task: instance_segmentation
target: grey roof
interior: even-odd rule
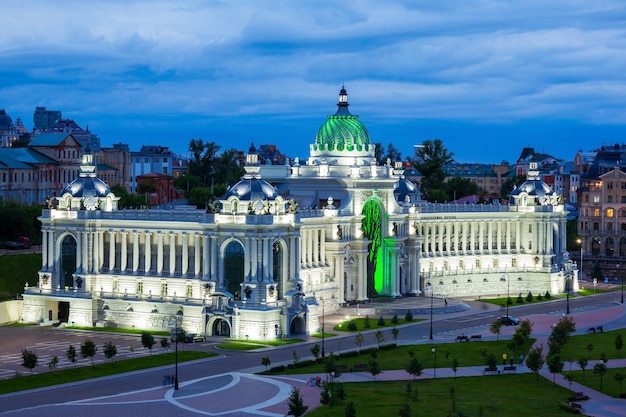
[[[263,200],[273,200],[279,195],[275,188],[266,181],[257,176],[246,174],[241,180],[230,188],[223,198],[225,200],[232,196],[237,196],[240,200],[253,201],[258,199]]]
[[[0,160],[5,166],[9,168],[24,169],[28,168],[32,169],[41,164],[57,164],[57,161],[41,153],[29,148],[0,148]]]
[[[63,141],[66,137],[72,135],[69,133],[41,133],[33,138],[29,144],[29,146],[56,146]]]
[[[63,195],[69,192],[74,197],[82,197],[86,198],[91,197],[105,197],[112,192],[111,191],[107,184],[95,176],[81,176],[66,186],[60,194]]]

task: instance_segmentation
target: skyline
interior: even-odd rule
[[[452,1],[441,4],[396,1],[383,4],[367,0],[344,4],[273,2],[271,11],[250,0],[234,3],[190,1],[182,5],[169,1],[88,2],[67,1],[63,7],[40,0],[9,0],[1,3],[0,10],[7,17],[5,35],[0,42],[0,108],[32,130],[32,113],[37,105],[58,111],[99,136],[104,147],[123,142],[136,151],[143,145],[162,145],[184,155],[192,137],[215,142],[223,147],[247,150],[250,144],[274,144],[287,156],[306,158],[318,128],[336,111],[337,95],[343,84],[349,94],[350,110],[367,126],[372,142],[393,143],[405,157],[413,155],[413,145],[440,137],[458,162],[496,163],[515,160],[526,145],[561,159],[572,159],[578,150],[588,151],[604,144],[623,143],[624,115],[626,8],[619,2],[528,1],[512,4]]]

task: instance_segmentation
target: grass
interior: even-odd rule
[[[562,350],[561,357],[563,361],[576,361],[583,357],[592,360],[599,360],[602,352],[606,353],[607,359],[618,359],[626,357],[626,347],[623,347],[619,353],[615,347],[615,339],[618,334],[622,334],[622,339],[626,342],[626,329],[621,329],[613,331],[580,335],[570,337]],[[590,344],[592,348],[590,352],[588,348]]]
[[[580,289],[577,293],[580,295],[585,296],[603,293],[612,292],[616,291],[618,289],[616,288],[614,289],[595,289],[597,290],[589,289]]]
[[[488,353],[493,353],[497,358],[501,358],[502,354],[506,352],[508,357],[514,357],[516,363],[520,353],[526,354],[535,339],[530,339],[515,356],[508,347],[509,340],[482,342],[436,344],[424,344],[409,346],[399,346],[394,348],[378,350],[377,360],[382,370],[405,369],[409,361],[409,352],[412,351],[422,364],[424,368],[434,368],[434,356],[431,349],[435,347],[437,354],[437,368],[452,367],[452,362],[456,357],[459,367],[485,365],[485,360],[481,353],[481,348],[485,348]],[[271,374],[325,373],[325,363],[315,363],[306,366],[288,367],[281,371]],[[345,364],[351,369],[357,364],[367,364],[370,356],[367,352],[360,355],[349,357],[338,357],[336,364]]]
[[[550,298],[546,298],[544,293],[541,295],[541,299],[538,299],[539,294],[534,294],[531,301],[526,300],[526,295],[522,295],[523,303],[517,303],[518,296],[511,296],[512,302],[508,307],[513,307],[519,305],[533,304],[540,303],[548,301],[552,301],[560,298],[560,295],[553,295],[552,294]],[[479,301],[485,302],[491,304],[501,307],[506,308],[507,297],[501,297],[497,298],[481,298]]]
[[[439,417],[448,415],[496,417],[507,416],[527,416],[560,417],[571,416],[570,412],[559,406],[570,395],[568,390],[557,385],[553,387],[551,382],[530,374],[502,375],[486,377],[476,377],[420,380],[411,384],[412,392],[407,392],[408,381],[345,383],[344,387],[347,394],[346,400],[342,402],[337,401],[333,407],[321,406],[306,414],[311,417],[343,417],[346,403],[353,400],[358,417],[395,416],[404,404],[408,404],[411,409],[411,416],[430,417]],[[417,389],[417,401],[414,397]],[[453,404],[457,410],[452,410]]]
[[[230,340],[224,343],[217,344],[217,347],[224,350],[236,350],[243,351],[259,349],[264,348],[271,346],[279,346],[297,343],[304,341],[302,339],[294,338],[288,338],[290,339],[278,340],[264,341],[234,340]]]
[[[15,299],[18,294],[22,295],[26,282],[31,286],[36,286],[38,282],[38,271],[41,267],[41,254],[21,254],[17,255],[10,255],[0,256],[0,301]]]
[[[107,362],[98,364],[94,366],[82,366],[47,372],[32,375],[26,370],[21,375],[10,379],[0,380],[0,394],[44,387],[53,385],[79,381],[94,378],[135,371],[156,367],[168,365],[173,365],[175,361],[175,352],[155,355]],[[217,354],[195,351],[178,351],[178,361],[182,362],[208,358]],[[46,366],[45,364],[40,364],[39,367]]]
[[[582,384],[594,390],[619,399],[620,394],[625,395],[626,382],[623,382],[621,389],[618,383],[615,379],[615,375],[620,373],[626,377],[626,368],[608,368],[607,371],[602,378],[602,389],[600,389],[601,386],[600,375],[593,372],[593,367],[589,367],[584,371],[573,371],[570,373],[574,376],[574,381]]]
[[[328,338],[329,337],[333,337],[337,335],[336,333],[332,333],[324,332],[324,337]],[[320,338],[322,338],[322,333],[320,332],[316,333],[311,334],[311,337]]]
[[[397,323],[392,323],[390,318],[384,318],[385,325],[378,325],[379,318],[360,317],[362,318],[354,318],[349,320],[343,321],[339,323],[334,326],[333,330],[338,331],[351,332],[355,332],[371,330],[394,327],[395,326],[412,323],[417,323],[426,319],[413,319],[412,321],[408,321],[403,318],[398,318]],[[354,322],[356,325],[356,330],[351,330],[347,327],[350,322]],[[366,325],[369,320],[369,327]]]

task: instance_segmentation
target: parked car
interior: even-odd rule
[[[502,316],[500,319],[501,323],[504,325],[508,326],[517,325],[519,324],[519,320],[511,316]]]
[[[6,248],[9,249],[17,250],[22,249],[26,249],[31,248],[32,244],[29,238],[24,236],[19,236],[16,240],[12,241],[7,241],[5,244]]]
[[[185,338],[185,342],[187,343],[204,342],[205,340],[205,338],[202,334],[188,333]]]

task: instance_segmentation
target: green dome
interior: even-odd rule
[[[348,110],[347,94],[345,88],[342,88],[339,95],[338,109],[336,113],[328,117],[324,124],[320,127],[316,135],[315,143],[313,149],[317,151],[349,151],[365,151],[369,150],[370,140],[368,132],[365,126],[358,120],[358,116],[351,114]]]

